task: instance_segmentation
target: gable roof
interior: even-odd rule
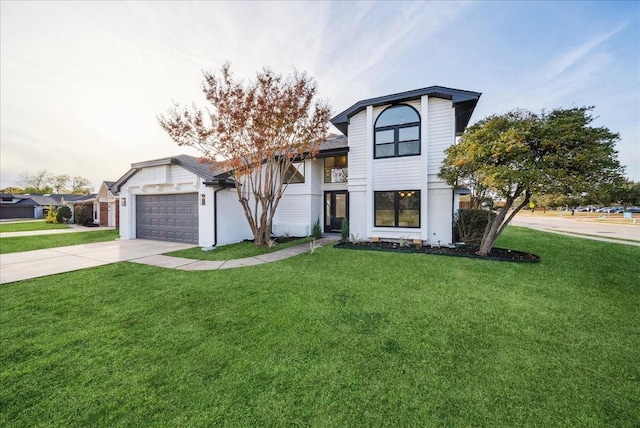
[[[432,86],[423,88],[359,101],[347,109],[335,116],[330,120],[333,125],[341,131],[344,135],[348,135],[348,126],[350,118],[370,105],[374,107],[387,104],[391,104],[419,99],[425,95],[451,100],[456,111],[456,133],[460,133],[464,131],[469,121],[477,103],[482,93],[437,86]]]
[[[115,182],[110,187],[111,192],[115,194],[119,192],[122,185],[126,183],[130,178],[143,168],[168,165],[178,165],[204,179],[205,184],[217,182],[226,179],[225,175],[227,171],[221,168],[217,167],[210,163],[202,163],[198,157],[183,154],[174,156],[131,164],[131,169]]]

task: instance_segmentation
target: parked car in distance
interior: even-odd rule
[[[606,212],[611,213],[620,213],[624,212],[624,208],[622,207],[612,207]]]
[[[629,207],[623,212],[632,213],[640,213],[640,207],[638,207],[632,206],[634,207]]]

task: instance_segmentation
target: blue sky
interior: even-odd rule
[[[251,78],[266,65],[279,72],[288,73],[294,68],[306,71],[317,80],[319,95],[329,101],[335,114],[362,99],[435,85],[483,92],[471,122],[516,108],[534,110],[595,105],[596,124],[620,133],[619,154],[630,178],[640,181],[640,3],[636,2],[413,2],[84,2],[1,2],[0,7],[0,187],[13,185],[21,173],[46,169],[53,173],[87,177],[96,187],[103,180],[115,180],[127,171],[131,163],[183,153],[198,155],[175,145],[159,127],[155,118],[174,102],[201,104],[201,70],[217,69],[228,59],[237,77]]]

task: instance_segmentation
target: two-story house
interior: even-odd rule
[[[323,144],[317,157],[297,164],[288,173],[293,177],[281,201],[273,221],[273,235],[308,236],[316,220],[320,220],[325,232],[340,232],[344,218],[349,220],[350,233],[362,239],[380,238],[387,239],[418,239],[424,242],[445,244],[452,241],[452,225],[456,202],[456,191],[437,177],[445,149],[455,143],[456,136],[466,128],[481,93],[434,86],[360,101],[331,119],[332,124],[344,134],[330,139]],[[120,197],[120,230],[122,239],[145,238],[189,242],[205,247],[241,241],[252,237],[227,171],[213,170],[193,157],[182,155],[173,157],[133,164],[131,169],[110,188]]]

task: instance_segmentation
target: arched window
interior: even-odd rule
[[[405,104],[400,104],[391,106],[384,110],[378,117],[374,126],[374,158],[379,158],[420,155],[420,114],[412,107]]]

